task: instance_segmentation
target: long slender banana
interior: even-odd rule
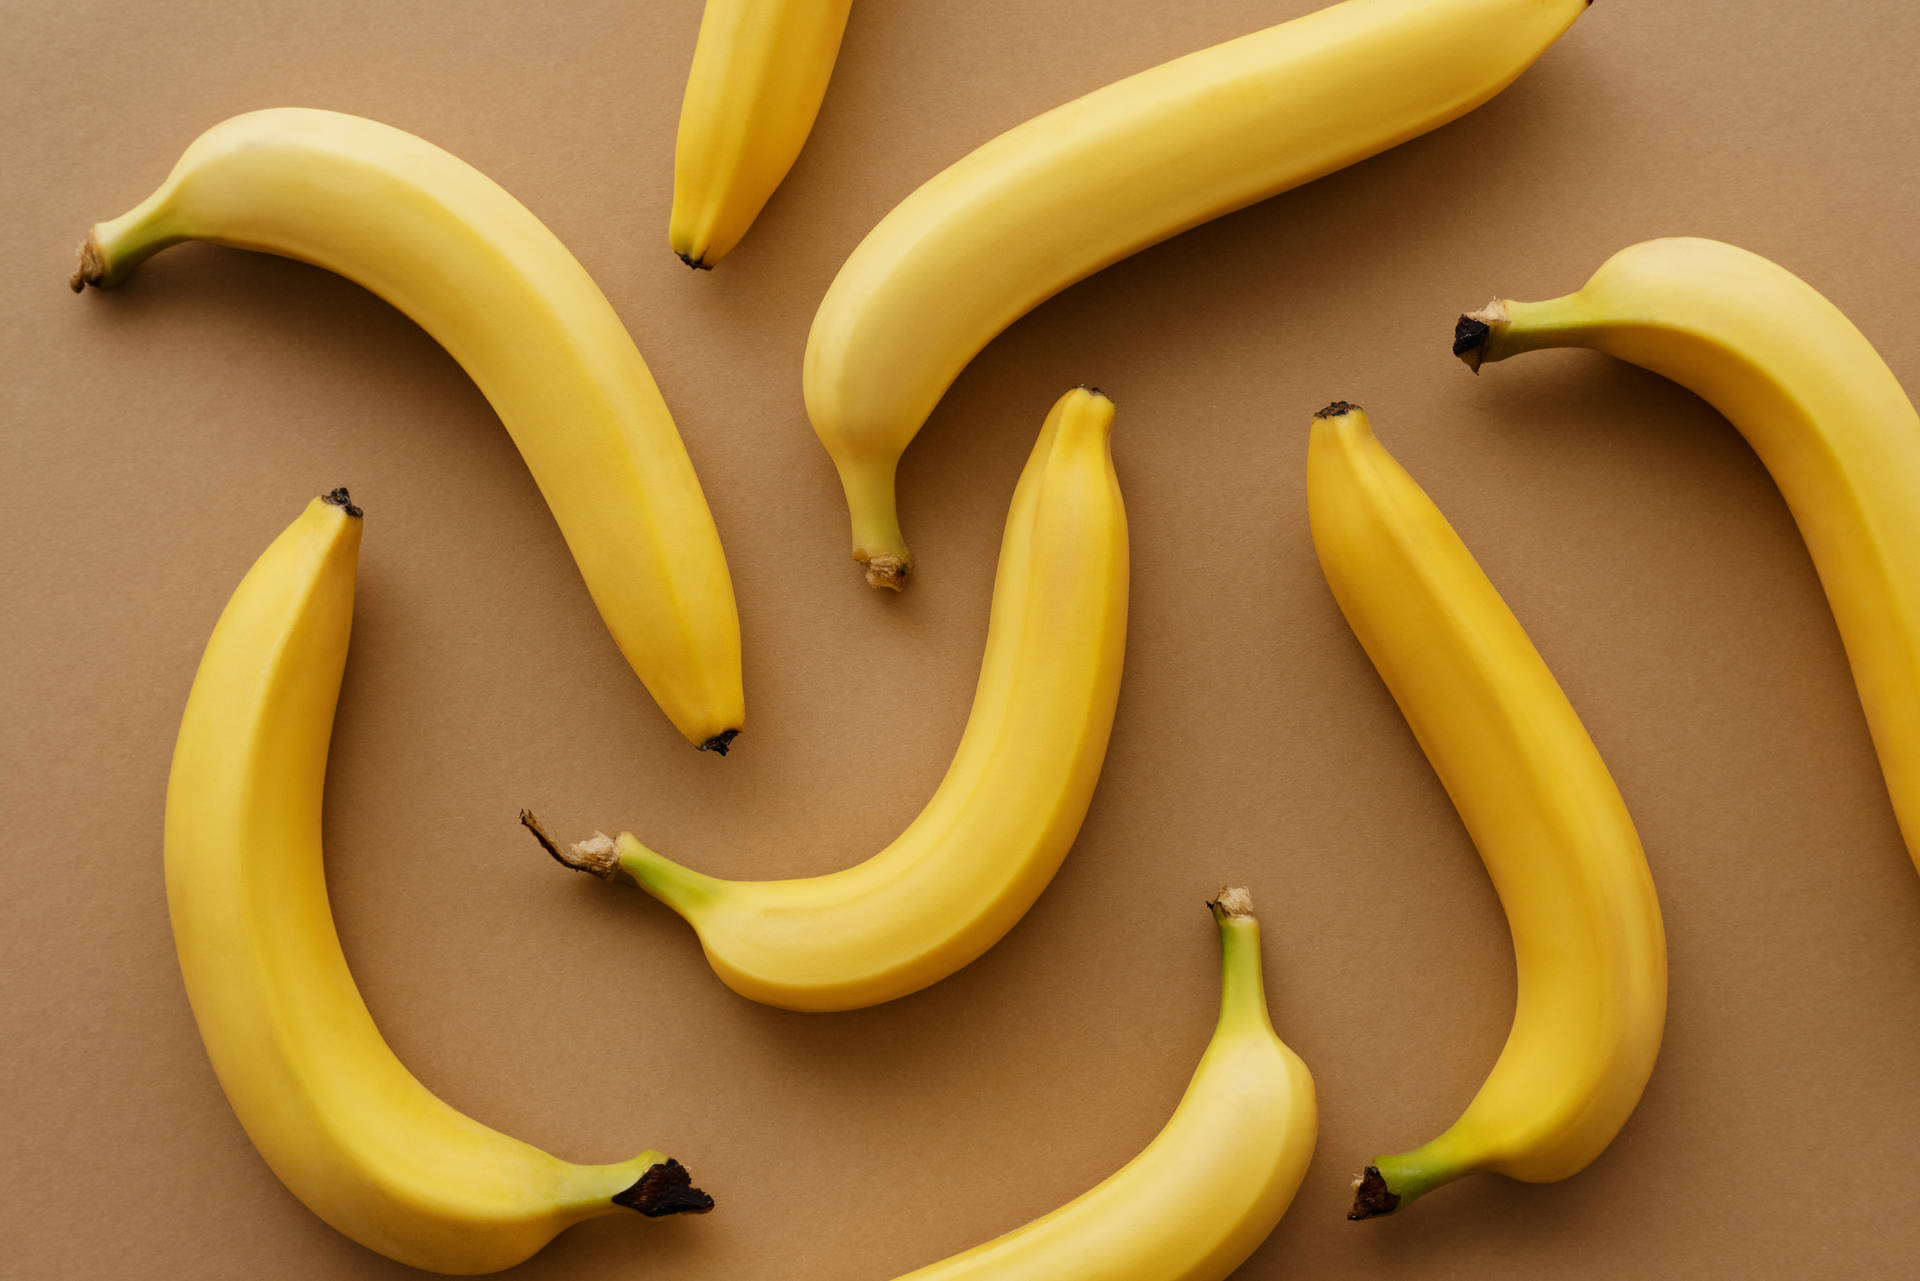
[[[1540,303],[1497,301],[1457,325],[1454,350],[1473,369],[1530,350],[1571,345],[1605,352],[1673,379],[1713,404],[1746,438],[1785,498],[1816,567],[1840,632],[1909,856],[1920,868],[1920,414],[1866,337],[1832,303],[1786,269],[1747,251],[1712,240],[1677,238],[1648,241],[1617,253],[1576,294]]]
[[[922,812],[888,848],[848,870],[805,879],[748,882],[716,880],[669,861],[626,833],[562,849],[522,815],[554,858],[607,879],[630,879],[692,923],[713,968],[730,987],[753,1000],[797,1010],[841,1010],[877,1004],[926,987],[980,956],[1022,917],[1054,875],[1079,831],[1100,773],[1114,716],[1122,667],[1129,578],[1128,529],[1108,446],[1114,405],[1097,391],[1075,390],[1053,406],[1016,489],[1003,538],[983,662],[971,714],[946,776]]]
[[[659,390],[616,313],[580,264],[539,220],[498,185],[454,156],[400,130],[345,114],[279,108],[238,116],[212,128],[189,147],[161,187],[129,213],[91,229],[72,287],[117,285],[148,255],[183,240],[202,240],[299,259],[346,276],[387,300],[417,322],[467,370],[508,428],[558,522],[595,603],[631,666],[678,729],[697,745],[723,753],[744,722],[738,617],[724,555],[697,477]]]
[[[220,1083],[248,1136],[288,1189],[331,1226],[371,1249],[418,1268],[457,1274],[489,1273],[522,1261],[568,1225],[627,1206],[651,1216],[712,1208],[679,1164],[652,1150],[618,1164],[575,1166],[483,1126],[443,1103],[410,1075],[389,1049],[360,997],[341,950],[327,900],[320,828],[325,765],[349,638],[361,516],[343,488],[315,501],[263,554],[239,586],[213,632],[187,703],[168,784],[165,826],[165,881],[178,955],[195,1019]]]
[[[675,189],[670,224],[670,247],[689,267],[709,269],[737,245],[795,162],[816,120],[840,47],[852,0],[707,0],[682,106],[675,155]]]
[[[1509,1039],[1481,1090],[1452,1128],[1411,1152],[1377,1158],[1361,1177],[1351,1219],[1386,1213],[1461,1175],[1486,1169],[1531,1182],[1554,1182],[1582,1170],[1603,1151],[1633,1112],[1653,1068],[1662,1036],[1667,993],[1665,939],[1654,886],[1631,818],[1597,750],[1525,632],[1440,512],[1375,438],[1364,412],[1340,402],[1316,416],[1309,449],[1308,492],[1313,540],[1331,591],[1452,799],[1494,882],[1511,928],[1518,971],[1517,1009]]]
[[[1590,0],[1347,0],[1324,10],[1185,57],[1117,82],[1017,126],[930,179],[883,219],[845,262],[816,314],[804,361],[804,398],[815,431],[836,463],[851,515],[853,551],[874,587],[902,588],[911,563],[895,510],[896,463],[947,389],[976,353],[1021,315],[1070,284],[1166,237],[1344,167],[1453,120],[1510,85],[1588,6]]]
[[[1158,1136],[1127,1165],[1079,1198],[1004,1236],[912,1273],[900,1281],[1223,1281],[1266,1239],[1285,1213],[1309,1165],[1317,1133],[1315,1090],[1308,1068],[1272,1029],[1264,991],[1257,924],[1247,890],[1230,887],[1212,906],[1220,931],[1223,977],[1220,1015],[1213,1037],[1177,1108]]]

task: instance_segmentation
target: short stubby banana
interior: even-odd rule
[[[195,1019],[221,1086],[251,1141],[289,1190],[331,1226],[369,1248],[414,1267],[459,1275],[495,1271],[521,1262],[570,1224],[628,1207],[652,1216],[711,1208],[679,1163],[651,1150],[617,1165],[572,1165],[469,1119],[434,1096],[396,1059],[369,1015],[343,957],[329,907],[321,845],[322,792],[333,719],[348,646],[362,520],[344,488],[314,502],[265,552],[242,581],[213,632],[187,702],[168,783],[164,840],[167,895],[179,960]]]
[[[1920,867],[1920,414],[1866,337],[1828,300],[1786,269],[1748,251],[1708,239],[1676,238],[1644,242],[1615,254],[1579,292],[1544,303],[1497,301],[1456,326],[1455,351],[1474,369],[1525,351],[1586,346],[1674,379],[1712,404],[1742,433],[1781,491],[1805,541],[1835,617],[1908,853]]]
[[[1006,1235],[910,1274],[900,1281],[1223,1281],[1268,1237],[1286,1211],[1309,1166],[1317,1134],[1316,1092],[1307,1066],[1277,1036],[1270,1021],[1263,984],[1259,932],[1248,890],[1230,887],[1212,904],[1221,940],[1223,976],[1220,1014],[1213,1037],[1173,1115],[1152,1142],[1119,1171],[1073,1201]]]
[[[1323,10],[1126,78],[1015,127],[929,180],[885,217],[853,252],[830,287],[814,320],[804,360],[804,398],[813,427],[836,464],[851,513],[853,552],[875,587],[901,588],[911,563],[895,510],[896,463],[954,379],[979,350],[1019,317],[1070,284],[1169,236],[1371,156],[1465,114],[1510,85],[1588,6],[1590,0],[1348,0]]]
[[[1517,1009],[1509,1038],[1487,1080],[1458,1121],[1437,1138],[1405,1154],[1379,1157],[1361,1178],[1351,1219],[1386,1213],[1461,1175],[1486,1169],[1530,1182],[1556,1182],[1585,1168],[1606,1148],[1631,1115],[1651,1074],[1662,1037],[1667,989],[1665,938],[1652,877],[1623,800],[1589,736],[1529,638],[1439,510],[1375,438],[1364,412],[1340,402],[1315,418],[1309,447],[1308,490],[1312,537],[1333,596],[1403,713],[1483,857],[1511,927],[1518,976]]]
[[[402,131],[354,116],[319,110],[275,109],[238,116],[214,127],[191,144],[160,188],[126,215],[93,227],[72,285],[114,286],[150,254],[183,240],[201,240],[299,259],[345,276],[371,290],[416,321],[463,366],[501,416],[550,507],[597,606],[627,660],[676,727],[696,745],[723,752],[744,722],[739,623],[724,553],[692,463],[650,373],[614,310],[577,260],[533,214],[495,183],[451,154]]]
[[[794,164],[811,131],[827,89],[850,10],[852,0],[707,0],[682,106],[675,152],[675,182],[669,246],[689,267],[709,269],[736,246]]]
[[[1054,405],[1018,483],[1004,531],[982,667],[970,716],[949,769],[928,804],[891,846],[850,869],[805,879],[725,882],[688,870],[623,834],[617,842],[601,835],[565,850],[544,836],[528,814],[522,817],[556,859],[608,879],[629,878],[691,922],[714,969],[736,992],[758,1001],[797,1010],[843,1010],[881,1003],[937,982],[981,955],[1021,918],[1053,877],[1081,828],[1104,761],[1121,679],[1129,583],[1129,536],[1109,444],[1114,405],[1097,391],[1072,391]]]

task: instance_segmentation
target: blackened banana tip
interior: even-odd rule
[[[1399,1207],[1401,1198],[1389,1190],[1385,1180],[1377,1167],[1369,1165],[1356,1185],[1354,1204],[1345,1217],[1350,1221],[1359,1221],[1391,1213]]]
[[[714,1199],[702,1190],[692,1186],[690,1173],[675,1159],[669,1158],[663,1162],[654,1164],[632,1185],[611,1197],[613,1203],[636,1211],[650,1218],[681,1214],[705,1214],[714,1208]]]

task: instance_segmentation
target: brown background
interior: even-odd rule
[[[1830,6],[1791,0],[1604,0],[1506,96],[1440,134],[1142,254],[1040,308],[971,364],[905,460],[901,496],[921,573],[904,599],[869,592],[847,556],[842,500],[799,402],[800,359],[812,307],[859,236],[925,176],[1022,118],[1139,68],[1312,8],[1314,0],[861,0],[812,144],[744,246],[714,274],[690,275],[665,249],[673,134],[699,0],[528,5],[11,4],[0,68],[0,414],[6,451],[3,782],[0,1270],[17,1277],[391,1277],[405,1272],[334,1234],[284,1193],[249,1147],[216,1088],[184,1003],[162,901],[159,835],[171,736],[206,634],[243,570],[314,492],[345,482],[369,511],[358,618],[328,793],[329,875],[342,937],[371,1008],[405,1062],[449,1102],[570,1158],[608,1160],[654,1143],[684,1158],[721,1205],[704,1221],[601,1220],[569,1233],[524,1268],[525,1277],[887,1278],[1008,1229],[1090,1187],[1136,1152],[1172,1109],[1212,1022],[1216,955],[1201,901],[1226,878],[1250,882],[1264,909],[1274,1020],[1319,1080],[1321,1145],[1292,1212],[1242,1276],[1911,1275],[1910,1149],[1920,1118],[1920,902],[1817,579],[1771,482],[1729,426],[1677,386],[1588,354],[1538,355],[1471,379],[1445,347],[1461,307],[1571,290],[1612,250],[1654,234],[1712,234],[1774,257],[1817,284],[1920,386],[1920,241],[1914,237],[1920,14],[1905,0]],[[74,299],[63,283],[84,227],[142,198],[200,130],[235,112],[278,103],[343,108],[421,133],[499,179],[571,245],[626,318],[674,408],[725,537],[745,627],[749,729],[728,761],[688,751],[617,656],[507,435],[459,369],[403,317],[347,282],[290,262],[190,245],[165,253],[120,293]],[[1477,1179],[1382,1223],[1341,1221],[1358,1164],[1437,1133],[1475,1090],[1508,1027],[1513,977],[1506,927],[1470,843],[1319,577],[1302,492],[1307,415],[1331,398],[1355,398],[1481,558],[1584,716],[1640,824],[1668,917],[1672,1013],[1661,1063],[1635,1119],[1593,1169],[1557,1187]],[[1104,780],[1075,853],[1027,920],[978,964],[910,1000],[845,1016],[799,1016],[743,1002],[710,975],[686,927],[643,897],[559,873],[513,823],[529,803],[565,831],[624,824],[699,868],[737,876],[824,872],[866,856],[907,823],[940,777],[968,709],[1005,501],[1048,403],[1082,380],[1111,389],[1135,552],[1127,678]]]

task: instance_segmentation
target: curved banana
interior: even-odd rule
[[[1308,489],[1313,542],[1336,601],[1391,692],[1456,807],[1494,882],[1512,932],[1518,972],[1517,1010],[1509,1038],[1487,1080],[1460,1119],[1439,1137],[1405,1154],[1379,1157],[1361,1178],[1351,1219],[1386,1213],[1461,1175],[1486,1169],[1531,1182],[1555,1182],[1583,1169],[1605,1149],[1633,1111],[1653,1068],[1662,1036],[1667,992],[1665,940],[1656,893],[1637,834],[1606,767],[1550,671],[1477,563],[1427,496],[1377,441],[1362,410],[1340,402],[1315,417],[1309,450]]]
[[[341,950],[327,901],[320,828],[326,758],[349,638],[361,516],[343,488],[313,503],[260,557],[228,603],[208,644],[184,713],[168,786],[165,827],[166,891],[179,959],[196,1021],[219,1081],[251,1141],[289,1190],[331,1226],[369,1248],[418,1268],[457,1274],[487,1273],[519,1263],[567,1226],[626,1206],[651,1216],[712,1208],[679,1164],[652,1150],[618,1164],[575,1166],[483,1126],[443,1103],[410,1075],[388,1048],[360,997]]]
[[[1318,1130],[1312,1075],[1298,1056],[1277,1037],[1269,1019],[1261,970],[1258,927],[1246,889],[1226,889],[1212,906],[1221,937],[1223,978],[1220,1016],[1213,1037],[1176,1110],[1159,1135],[1126,1166],[1080,1197],[1013,1232],[907,1275],[899,1281],[1223,1281],[1267,1238],[1285,1213],[1309,1165]]]
[[[669,233],[671,249],[692,268],[709,269],[737,245],[799,156],[817,116],[839,51],[852,0],[707,0],[682,106],[675,152],[675,186]]]
[[[1104,759],[1121,682],[1130,556],[1124,510],[1108,447],[1114,405],[1097,391],[1075,390],[1055,403],[1018,484],[1005,528],[982,667],[971,715],[943,782],[914,822],[888,848],[848,870],[805,879],[748,882],[719,880],[688,870],[623,834],[616,842],[602,835],[563,851],[522,815],[554,858],[607,879],[629,878],[692,923],[713,968],[732,989],[756,1001],[798,1010],[839,1010],[868,1006],[911,993],[951,974],[983,953],[1023,916],[1056,872],[1082,825]]]
[[[162,187],[128,213],[91,229],[72,287],[116,285],[150,254],[184,240],[202,240],[299,259],[348,277],[382,297],[423,327],[467,370],[503,420],[553,512],[599,611],[628,661],[675,726],[696,745],[723,753],[743,724],[739,623],[725,558],[697,477],[657,386],[617,315],[581,265],[537,218],[490,179],[446,152],[402,131],[354,116],[318,110],[278,109],[237,116],[209,130],[188,148]]]
[[[813,323],[804,360],[804,397],[814,429],[839,470],[852,521],[853,551],[875,587],[902,588],[911,563],[894,506],[897,461],[954,379],[979,350],[1020,316],[1070,284],[1166,237],[1366,158],[1463,115],[1503,90],[1585,10],[1590,0],[1348,0],[1327,9],[1144,71],[1043,114],[992,140],[923,185],[883,219],[849,257],[827,293]]]
[[[1472,368],[1530,350],[1561,346],[1592,347],[1676,380],[1715,406],[1743,434],[1785,497],[1819,575],[1839,629],[1909,857],[1920,867],[1920,414],[1868,340],[1836,307],[1799,278],[1767,259],[1720,242],[1677,237],[1641,243],[1617,253],[1575,294],[1542,303],[1497,301],[1482,312],[1460,318],[1454,350]]]

